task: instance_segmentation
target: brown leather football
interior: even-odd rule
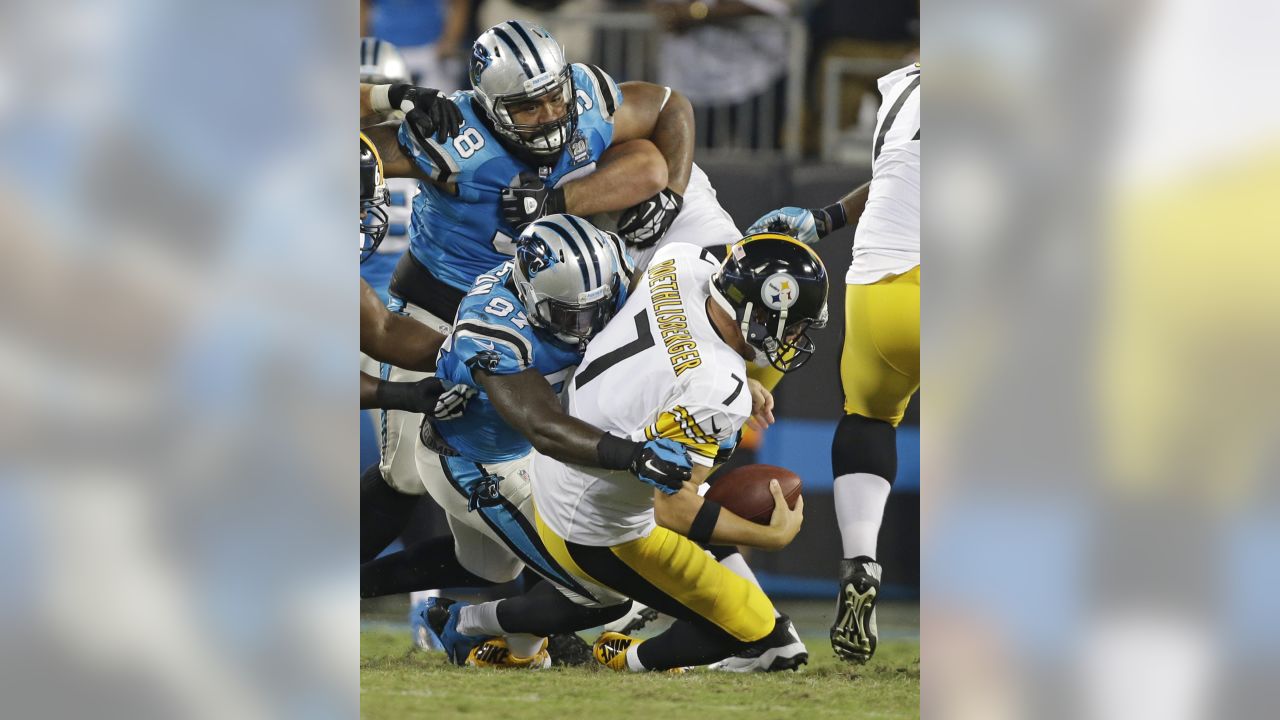
[[[802,482],[798,475],[786,468],[763,464],[755,464],[741,467],[722,474],[717,473],[710,479],[711,487],[705,496],[723,507],[746,519],[765,525],[769,524],[774,507],[774,500],[769,488],[769,480],[778,479],[780,488],[790,508],[794,508],[802,489]]]

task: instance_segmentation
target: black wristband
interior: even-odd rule
[[[828,234],[843,227],[847,224],[847,214],[843,206],[839,201],[819,210],[825,217],[826,223],[819,223],[818,234],[819,238],[823,237]]]
[[[430,377],[421,381],[413,382],[391,382],[383,381],[379,382],[375,391],[375,401],[378,408],[390,410],[403,410],[415,412],[425,412],[426,410],[420,406],[424,393],[420,383],[427,383],[427,392],[438,396],[443,390],[443,385],[439,379],[434,377]]]
[[[605,432],[597,444],[598,466],[603,469],[616,470],[628,470],[637,454],[642,450],[643,445]]]
[[[716,526],[720,515],[721,507],[719,503],[709,500],[704,497],[703,502],[690,526],[687,536],[690,540],[700,543],[705,543],[709,542]]]
[[[393,110],[401,110],[401,104],[407,91],[413,88],[411,84],[398,83],[392,84],[388,90],[388,102],[391,106]]]
[[[566,212],[566,205],[565,192],[563,188],[550,189],[545,200],[544,211],[544,215],[562,214]]]

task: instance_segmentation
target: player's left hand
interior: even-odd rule
[[[448,138],[457,135],[463,123],[461,112],[451,100],[438,90],[405,84],[393,84],[388,91],[388,100],[391,106],[405,113],[405,121],[418,144],[422,146],[426,144],[426,140],[434,136],[437,142],[443,142]]]
[[[807,244],[812,244],[818,241],[823,234],[818,227],[816,214],[812,210],[796,207],[784,207],[766,214],[754,222],[748,229],[747,233],[752,234],[766,232],[772,232],[790,235]]]
[[[760,382],[752,378],[748,378],[748,385],[752,400],[752,415],[747,424],[756,431],[762,431],[776,421],[773,414],[774,400],[769,390]]]
[[[547,186],[545,182],[534,173],[522,172],[515,184],[501,191],[500,212],[503,222],[519,231],[525,226],[544,216],[565,212],[565,204],[564,191]]]
[[[681,210],[683,203],[683,196],[668,188],[639,204],[623,212],[618,222],[618,234],[631,246],[641,249],[651,247],[665,235]]]
[[[440,420],[456,419],[462,415],[468,402],[477,392],[475,388],[462,384],[455,384],[445,380],[440,380],[442,391],[438,397],[431,413],[433,418]]]

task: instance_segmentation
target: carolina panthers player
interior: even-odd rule
[[[456,93],[450,102],[434,90],[399,84],[361,85],[361,116],[398,109],[406,112],[404,123],[376,125],[365,129],[379,149],[388,175],[421,179],[410,226],[410,247],[397,266],[390,285],[390,306],[446,333],[461,300],[475,278],[511,257],[518,229],[502,220],[499,210],[503,192],[524,173],[532,173],[547,185],[564,189],[562,210],[579,215],[621,210],[635,205],[667,188],[669,166],[681,167],[687,176],[692,150],[692,109],[683,97],[646,83],[630,91],[626,105],[616,84],[598,68],[566,63],[561,47],[541,27],[509,21],[484,32],[475,44],[471,70],[472,90]],[[390,411],[383,416],[381,464],[361,500],[389,518],[384,529],[386,543],[398,533],[406,519],[404,494],[421,487],[412,456],[419,416]],[[389,368],[387,379],[401,381],[422,377],[398,368]],[[617,146],[605,157],[606,147],[633,139],[640,141]],[[645,138],[652,137],[664,153],[658,154]],[[545,202],[537,208],[539,216],[548,209]]]
[[[516,258],[479,277],[461,303],[452,332],[438,357],[437,376],[446,383],[476,387],[480,392],[457,420],[429,419],[422,424],[417,466],[428,492],[447,511],[452,534],[367,563],[362,569],[362,593],[365,597],[428,587],[489,585],[513,580],[526,564],[555,584],[586,592],[547,552],[534,527],[527,465],[533,448],[577,465],[629,471],[647,483],[674,493],[690,475],[693,466],[685,450],[673,440],[632,441],[603,432],[564,413],[558,396],[594,336],[626,300],[628,275],[620,242],[581,219],[568,215],[552,215],[534,222],[521,234]],[[539,634],[513,636],[471,663],[537,668],[549,662],[543,635],[589,628],[615,619],[627,610],[625,604],[606,609],[579,607],[545,583],[504,608],[508,632]],[[461,663],[483,636],[467,641],[456,632],[436,628],[454,660]],[[432,613],[456,620],[464,605],[445,601]]]

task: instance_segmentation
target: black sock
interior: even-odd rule
[[[457,559],[452,536],[443,536],[417,543],[402,551],[390,554],[361,565],[361,598],[367,598],[393,594],[451,587],[487,587],[496,584],[471,573],[461,566]]]
[[[666,631],[642,643],[637,650],[637,657],[646,669],[662,670],[680,667],[705,665],[721,660],[746,648],[750,643],[738,640],[722,630],[706,624],[677,619]]]
[[[595,608],[578,605],[566,597],[549,582],[540,582],[523,595],[502,600],[497,606],[497,619],[503,630],[509,633],[525,633],[544,636],[559,633],[575,632],[611,622],[624,616],[630,608],[629,602],[603,608]]]
[[[378,464],[374,463],[362,473],[360,490],[361,536],[360,557],[362,563],[372,560],[390,544],[403,530],[420,497],[399,492],[383,479]]]

